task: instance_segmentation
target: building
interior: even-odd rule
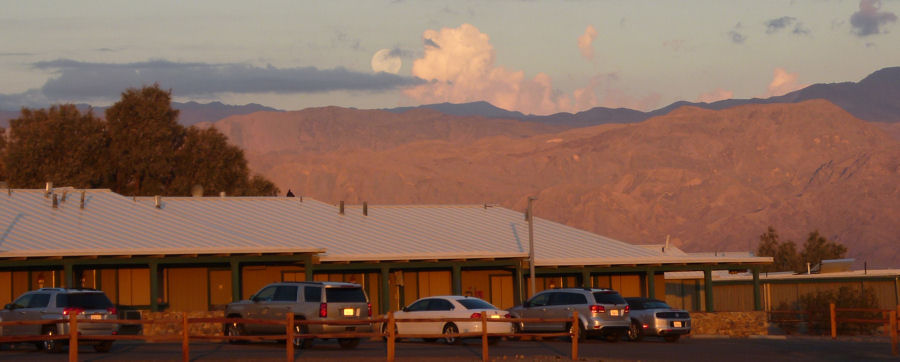
[[[357,282],[364,286],[377,312],[393,311],[420,297],[441,294],[472,294],[505,309],[519,303],[529,294],[529,226],[523,213],[492,205],[333,205],[301,197],[127,197],[102,189],[49,188],[44,190],[9,189],[0,194],[0,301],[7,302],[26,290],[51,286],[79,286],[103,289],[121,309],[161,310],[210,310],[249,296],[265,284],[276,281],[321,280]],[[535,217],[533,225],[537,292],[545,288],[578,286],[611,287],[628,296],[661,296],[665,294],[664,271],[700,271],[708,281],[714,270],[750,270],[758,282],[757,268],[773,260],[763,257],[685,253],[673,248],[634,245]],[[711,282],[705,290],[707,310],[713,310]],[[751,302],[762,307],[758,287]]]

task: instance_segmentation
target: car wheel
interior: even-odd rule
[[[42,343],[43,350],[49,353],[62,353],[63,349],[62,343],[58,340],[44,340]],[[42,335],[47,336],[57,336],[58,334],[56,327],[49,327],[44,329]]]
[[[680,337],[680,335],[666,335],[665,337],[664,335],[664,340],[667,342],[673,343],[678,341]]]
[[[641,327],[640,323],[636,321],[632,321],[632,322],[629,328],[626,332],[626,338],[630,341],[640,341],[642,338],[642,334]]]
[[[313,343],[313,338],[305,338],[295,337],[293,340],[293,344],[296,349],[303,349],[310,348]],[[294,334],[309,334],[307,325],[302,325],[294,324]]]
[[[454,323],[449,323],[444,326],[442,333],[444,334],[443,341],[445,342],[443,343],[457,345],[461,343],[461,339],[457,336],[453,336],[459,334],[458,328]]]
[[[586,332],[582,324],[581,323],[577,323],[578,331],[578,341],[581,342],[585,341],[587,336],[586,337]],[[569,340],[571,340],[571,334],[574,333],[574,327],[571,323],[567,325],[567,329],[570,335]]]
[[[243,336],[245,333],[243,325],[236,323],[229,323],[224,326],[224,331],[226,336],[233,337]],[[228,343],[234,344],[238,344],[246,342],[245,340],[237,339],[229,339]],[[231,318],[240,318],[238,317],[228,317]]]
[[[99,353],[106,353],[110,351],[113,343],[113,341],[103,341],[93,346],[94,350]]]
[[[342,349],[352,349],[357,347],[360,343],[360,339],[358,338],[338,338],[338,343]]]

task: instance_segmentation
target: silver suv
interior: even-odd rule
[[[235,318],[284,320],[288,312],[293,312],[296,320],[323,320],[327,321],[366,320],[371,316],[371,304],[360,284],[333,282],[282,282],[267,285],[253,295],[250,299],[228,304],[225,311],[226,318]],[[271,334],[285,334],[284,325],[230,323],[223,326],[225,334],[231,336]],[[294,333],[301,334],[334,333],[355,331],[364,332],[372,332],[372,324],[349,325],[309,324],[307,325],[295,325]],[[360,342],[360,338],[338,338],[339,345],[345,349],[355,348]],[[312,344],[313,339],[303,339],[297,338],[293,342],[297,348],[306,348]],[[240,340],[231,340],[233,344]]]
[[[0,321],[20,321],[68,319],[70,315],[76,315],[78,319],[103,320],[117,320],[117,310],[103,291],[91,289],[42,288],[38,290],[26,292],[0,310]],[[0,335],[6,336],[45,335],[57,335],[68,334],[69,323],[57,323],[41,325],[8,325],[0,328]],[[117,325],[112,323],[78,323],[78,333],[85,336],[96,335],[112,335],[117,333]],[[48,352],[61,352],[68,341],[64,340],[46,340],[35,344],[38,349],[42,349]],[[113,341],[95,341],[85,340],[84,344],[93,344],[94,349],[98,352],[108,352],[111,348]]]
[[[509,311],[513,318],[535,318],[550,319],[571,318],[574,310],[578,312],[580,322],[578,326],[580,339],[595,335],[605,336],[611,342],[618,341],[627,330],[630,322],[628,316],[629,308],[624,298],[616,291],[608,289],[572,288],[544,290],[537,294],[520,306],[513,307]],[[572,323],[529,323],[521,322],[516,325],[517,331],[526,332],[557,332],[572,331]]]

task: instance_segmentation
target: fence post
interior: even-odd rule
[[[294,340],[294,312],[289,312],[285,314],[287,319],[286,324],[286,338],[287,361],[294,361],[295,357]]]
[[[387,326],[386,329],[388,334],[387,337],[387,362],[395,362],[395,322],[393,312],[388,312]]]
[[[182,312],[182,325],[183,329],[182,334],[182,361],[187,362],[190,360],[189,355],[190,357],[189,344],[189,328],[187,312]]]
[[[482,312],[481,315],[482,337],[482,362],[489,362],[489,352],[487,330],[487,319],[486,312]]]
[[[78,362],[78,328],[77,313],[73,313],[69,315],[69,362]],[[56,340],[55,343],[62,343],[62,340]]]
[[[578,317],[578,312],[573,310],[572,333],[571,339],[572,341],[572,360],[578,360],[578,341],[580,337],[579,335],[580,329],[580,321]]]
[[[890,311],[890,323],[891,337],[892,355],[898,355],[898,323],[897,319],[898,315],[897,311]]]
[[[834,303],[830,303],[830,321],[831,333],[832,339],[836,339],[837,335],[837,329],[836,312],[836,308]]]

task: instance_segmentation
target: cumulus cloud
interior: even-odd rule
[[[13,94],[0,94],[0,110],[4,110],[9,111],[14,110],[18,110],[23,107],[34,108],[46,107],[47,105],[53,103],[38,89],[32,89],[25,92]]]
[[[578,37],[577,43],[583,57],[589,60],[593,60],[594,56],[593,46],[592,44],[597,35],[597,31],[592,25],[588,25],[585,30],[584,34]]]
[[[314,67],[278,68],[270,66],[260,67],[243,64],[219,64],[174,62],[162,60],[120,64],[83,62],[66,59],[33,63],[34,68],[55,72],[54,76],[47,81],[40,90],[50,99],[76,100],[93,98],[116,97],[124,90],[130,87],[138,87],[148,84],[159,83],[162,87],[171,89],[180,96],[209,96],[222,93],[316,93],[340,90],[363,91],[374,91],[394,89],[420,83],[418,79],[385,73],[371,74],[339,68],[321,70]]]
[[[717,101],[730,99],[733,98],[733,92],[728,90],[718,88],[716,89],[702,94],[697,97],[696,101],[699,102],[712,103]]]
[[[782,68],[775,68],[772,80],[768,86],[767,90],[766,97],[779,96],[806,87],[806,84],[801,84],[797,82],[798,77],[796,73],[790,73]]]
[[[544,73],[539,73],[529,80],[521,70],[511,70],[495,64],[495,51],[488,36],[471,24],[463,24],[456,28],[444,28],[440,30],[428,30],[422,35],[426,42],[423,56],[415,60],[412,67],[412,75],[427,82],[405,89],[405,94],[416,101],[425,103],[486,101],[505,109],[534,114],[547,114],[564,111],[569,112],[606,103],[621,102],[617,106],[629,106],[648,102],[648,100],[624,97],[608,86],[602,86],[599,76],[584,88],[570,95],[554,89],[551,77]]]
[[[881,11],[881,0],[860,0],[859,9],[860,10],[851,15],[850,20],[851,25],[855,34],[861,37],[882,33],[880,27],[892,22],[896,22],[897,17],[893,12]]]
[[[767,34],[773,34],[779,32],[784,29],[793,27],[792,33],[796,35],[808,35],[811,31],[804,26],[802,22],[798,21],[795,17],[784,16],[779,18],[769,20],[765,22]]]

